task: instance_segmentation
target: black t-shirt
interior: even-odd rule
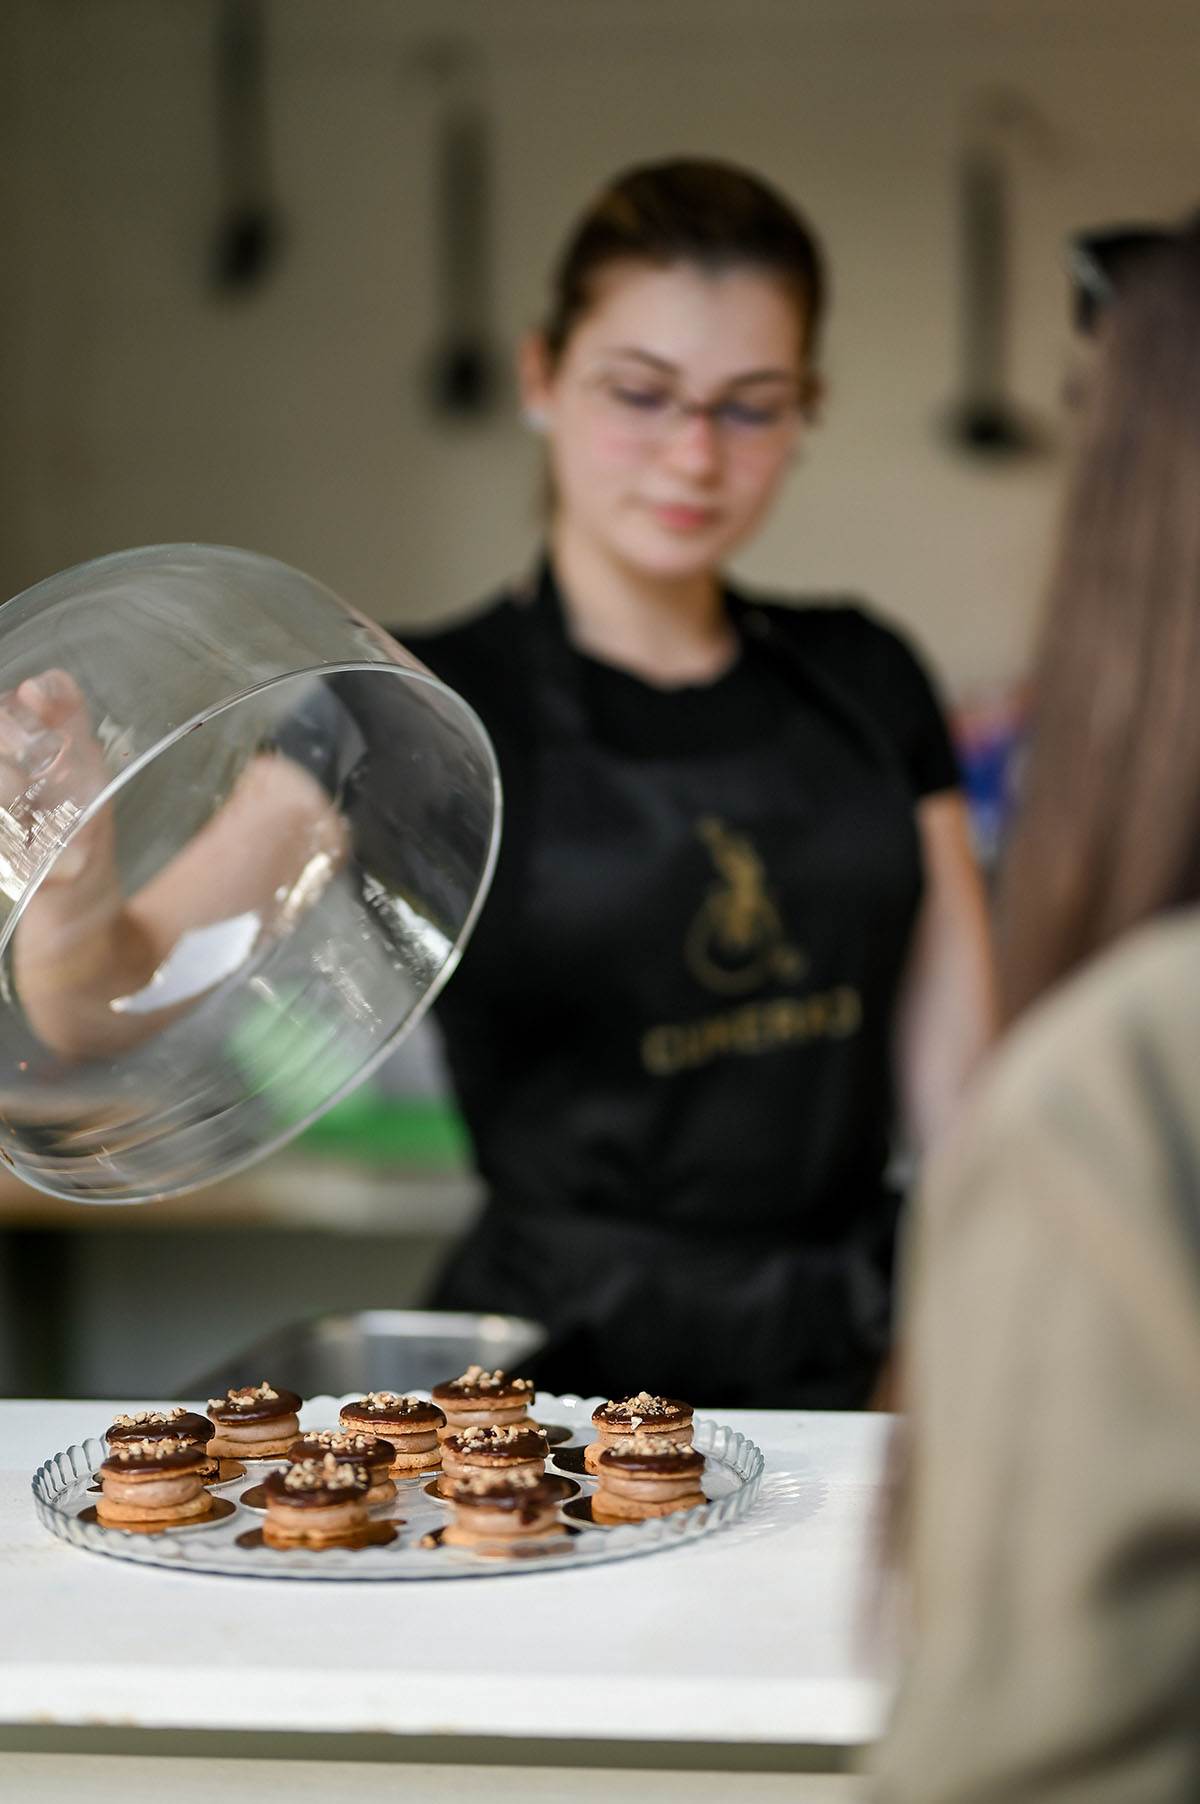
[[[449,1299],[466,1306],[524,1308],[578,1341],[583,1319],[628,1341],[650,1307],[671,1335],[670,1285],[637,1302],[609,1294],[618,1267],[666,1260],[684,1284],[731,1287],[738,1259],[834,1262],[839,1300],[814,1306],[826,1345],[797,1353],[801,1366],[861,1360],[887,1327],[830,1322],[855,1308],[846,1258],[887,1242],[895,1212],[883,1182],[892,1106],[890,1064],[893,1007],[922,886],[914,804],[958,780],[945,725],[927,677],[901,638],[857,606],[783,607],[728,593],[742,654],[714,684],[664,690],[581,654],[569,644],[554,580],[547,569],[531,597],[505,596],[475,618],[434,636],[396,635],[477,709],[494,739],[505,790],[505,826],[493,889],[456,975],[437,1004],[453,1078],[493,1204],[485,1236]],[[751,1312],[778,1316],[757,1362],[773,1361],[797,1304],[791,1276],[769,1304],[753,1271]]]

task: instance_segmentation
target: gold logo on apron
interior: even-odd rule
[[[725,995],[745,995],[768,981],[793,982],[802,977],[808,963],[804,955],[787,941],[782,919],[767,887],[764,863],[747,836],[734,832],[715,816],[699,820],[696,831],[711,855],[720,880],[711,886],[685,937],[685,958],[690,971],[706,988]]]

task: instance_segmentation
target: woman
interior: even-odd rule
[[[1200,1795],[1200,705],[1200,230],[1194,228],[1127,268],[1101,337],[1035,687],[1037,720],[1026,802],[1005,882],[1002,996],[1007,1018],[1022,1016],[923,1198],[910,1265],[906,1365],[914,1409],[906,1502],[914,1643],[882,1761],[881,1799],[935,1804],[1088,1799],[1089,1804],[1181,1804]]]
[[[540,1374],[548,1385],[609,1394],[645,1387],[726,1402],[844,1407],[866,1402],[888,1349],[890,1269],[897,1200],[885,1177],[894,1099],[917,1146],[935,1136],[989,1030],[989,967],[984,909],[946,727],[925,675],[899,636],[854,606],[783,607],[732,588],[722,566],[765,519],[817,408],[824,274],[812,236],[786,203],[753,176],[714,162],[674,162],[630,171],[593,202],[564,251],[547,324],[524,345],[521,375],[528,418],[545,437],[552,494],[546,553],[533,577],[460,626],[408,645],[478,708],[496,742],[506,794],[505,834],[495,886],[460,971],[438,1007],[453,1077],[490,1197],[483,1219],[451,1262],[436,1300],[444,1306],[519,1311],[548,1323],[553,1342]]]

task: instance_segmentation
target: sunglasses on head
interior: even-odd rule
[[[1073,322],[1077,331],[1085,335],[1093,335],[1104,312],[1135,270],[1142,265],[1149,255],[1172,242],[1176,234],[1165,229],[1141,226],[1123,226],[1089,230],[1072,234],[1067,241],[1066,258],[1072,286]]]

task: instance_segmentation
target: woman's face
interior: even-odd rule
[[[536,342],[529,348],[525,370],[525,402],[545,422],[558,524],[587,536],[606,554],[645,573],[681,580],[714,568],[753,531],[769,506],[793,452],[801,426],[801,402],[807,378],[802,355],[802,325],[794,298],[772,275],[744,266],[713,274],[685,262],[663,268],[631,262],[616,264],[599,276],[593,304],[574,328],[554,369]]]

